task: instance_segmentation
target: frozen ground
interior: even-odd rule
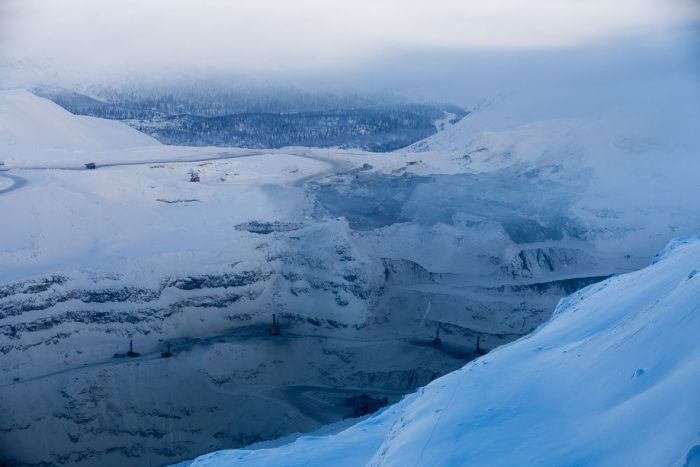
[[[272,449],[216,452],[197,459],[190,466],[248,465],[285,466],[314,465],[358,466],[455,465],[505,466],[518,465],[558,466],[563,465],[617,466],[622,465],[697,466],[700,441],[696,416],[700,408],[697,387],[700,382],[700,361],[696,334],[700,323],[700,237],[672,242],[648,268],[595,284],[562,300],[551,320],[529,336],[501,348],[432,383],[380,413],[333,436],[301,438],[292,443]]]
[[[680,131],[649,132],[647,127],[591,119],[550,120],[486,131],[495,116],[478,112],[406,151],[383,154],[301,148],[266,151],[162,146],[114,123],[75,117],[24,91],[0,92],[1,121],[14,123],[1,136],[0,211],[6,221],[0,231],[0,451],[8,462],[113,465],[174,462],[212,451],[314,429],[353,414],[345,401],[362,393],[391,402],[473,359],[477,337],[487,350],[516,339],[545,322],[561,297],[610,275],[640,268],[672,237],[699,231],[696,142]],[[282,318],[281,337],[267,334],[273,312]],[[131,338],[139,357],[124,358]],[[201,183],[189,182],[192,170],[200,173]],[[160,358],[169,342],[174,357]],[[439,327],[442,346],[431,345]],[[97,170],[84,170],[85,162],[96,162]]]

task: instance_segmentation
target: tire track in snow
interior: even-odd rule
[[[0,195],[6,194],[21,188],[27,185],[27,180],[22,177],[15,175],[7,173],[7,171],[2,171],[4,172],[0,172],[0,177],[8,179],[13,182],[9,187],[1,188],[0,191]]]

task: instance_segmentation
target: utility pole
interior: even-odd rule
[[[139,353],[133,351],[133,339],[130,339],[129,352],[128,350],[127,356],[130,357],[136,357],[140,355]]]
[[[168,358],[172,357],[171,346],[170,342],[168,342],[167,345],[167,349],[166,351],[161,353],[161,356],[164,358]]]
[[[433,340],[433,345],[438,346],[442,345],[441,344],[440,332],[441,324],[442,323],[438,323],[438,328],[437,326],[436,334]]]
[[[280,335],[280,333],[279,324],[275,314],[273,312],[273,321],[271,326],[269,329],[269,334],[272,336],[276,336]]]
[[[480,336],[477,336],[477,339],[475,353],[478,355],[485,355],[487,352],[487,350],[481,349],[480,344]]]

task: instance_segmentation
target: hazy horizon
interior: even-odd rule
[[[309,0],[292,5],[276,1],[200,2],[92,2],[73,0],[67,2],[6,0],[0,4],[0,72],[6,88],[45,84],[84,88],[94,84],[118,85],[126,83],[177,83],[183,81],[223,82],[233,86],[293,86],[311,90],[370,93],[393,93],[424,100],[437,100],[470,106],[481,98],[512,92],[512,78],[502,87],[500,76],[516,73],[523,78],[518,87],[590,84],[603,72],[607,81],[663,65],[669,73],[696,71],[698,9],[693,1],[677,1],[567,2],[537,1],[524,8],[509,0],[500,0],[486,5],[451,1],[429,2],[354,2],[352,6]]]

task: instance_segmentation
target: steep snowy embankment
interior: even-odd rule
[[[391,408],[337,435],[324,438],[303,438],[277,449],[253,451],[223,451],[198,458],[192,466],[238,465],[296,466],[301,465],[373,465],[378,466],[435,465],[613,465],[695,465],[700,459],[699,413],[700,349],[697,345],[700,315],[700,237],[672,242],[648,268],[593,285],[562,300],[553,318],[529,336],[497,350],[436,381]]]

